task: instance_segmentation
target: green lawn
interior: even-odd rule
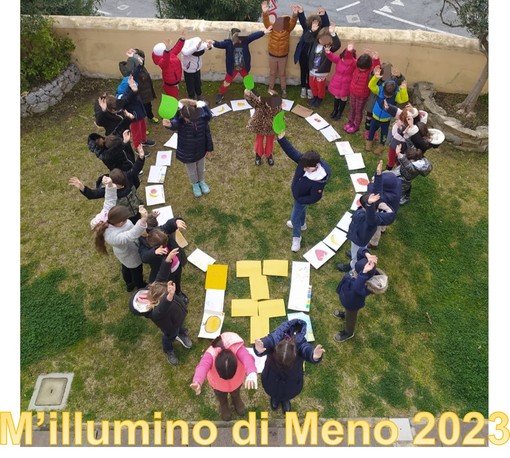
[[[345,260],[345,244],[320,270],[311,269],[313,292],[311,314],[316,341],[327,349],[322,364],[306,366],[305,390],[292,403],[298,412],[317,411],[323,418],[405,416],[428,410],[435,415],[450,410],[462,415],[470,411],[488,412],[488,154],[459,152],[446,144],[427,153],[435,169],[428,177],[415,179],[411,203],[401,209],[395,223],[385,232],[378,251],[380,266],[390,275],[390,287],[384,296],[370,297],[359,315],[355,338],[340,345],[332,340],[342,323],[331,315],[339,303],[335,289],[341,277],[334,265]],[[172,368],[161,351],[160,331],[149,321],[131,315],[118,261],[113,255],[106,257],[96,253],[88,222],[102,206],[102,201],[88,201],[66,182],[74,174],[91,187],[106,168],[86,147],[87,134],[97,130],[93,122],[93,101],[104,90],[114,90],[118,82],[83,79],[62,102],[43,115],[21,120],[21,409],[26,411],[38,374],[53,372],[75,372],[67,410],[84,412],[84,419],[153,419],[153,411],[162,411],[164,419],[220,419],[212,390],[207,386],[198,398],[189,387],[195,367],[210,341],[196,338],[203,310],[205,273],[188,263],[183,272],[183,289],[190,298],[188,325],[195,345],[189,351],[176,344],[180,365]],[[315,147],[330,165],[333,173],[322,200],[308,209],[308,230],[303,233],[303,249],[297,255],[290,251],[291,233],[285,224],[293,205],[289,186],[296,165],[275,145],[275,167],[254,166],[253,135],[245,129],[248,112],[228,113],[210,122],[216,151],[206,166],[206,179],[212,193],[195,200],[182,164],[174,158],[165,180],[167,203],[187,221],[188,254],[198,247],[229,267],[223,331],[235,331],[249,341],[249,319],[230,317],[230,300],[250,297],[248,279],[235,277],[235,261],[246,259],[282,259],[304,261],[302,254],[324,238],[349,208],[354,195],[344,157],[303,119],[291,113],[286,115],[288,139],[302,152]],[[154,164],[157,151],[172,133],[161,126],[150,125],[150,136],[159,142],[147,162],[139,196],[143,196],[149,165]],[[251,411],[268,411],[269,400],[260,385],[258,391],[243,394]],[[290,278],[270,278],[270,297],[288,299]],[[212,105],[219,83],[204,83],[205,94]],[[377,156],[363,153],[369,176],[375,171]],[[242,98],[242,86],[235,83],[227,94],[227,100]],[[349,138],[355,151],[362,151],[364,141],[359,133]],[[291,87],[288,96],[300,103],[299,88]],[[328,120],[331,98],[318,111]],[[334,125],[341,135],[346,114]],[[271,318],[270,328],[275,329],[283,319]],[[280,411],[270,413],[270,418],[283,418]]]

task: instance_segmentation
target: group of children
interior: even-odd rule
[[[408,104],[400,108],[408,99],[406,83],[400,72],[389,64],[381,65],[378,54],[366,52],[358,56],[352,42],[339,54],[340,40],[324,8],[306,18],[302,6],[292,6],[292,16],[282,16],[270,24],[268,5],[262,2],[262,17],[265,29],[243,37],[239,29],[231,29],[229,38],[223,41],[203,40],[197,37],[186,40],[183,32],[175,44],[168,40],[155,46],[152,53],[153,62],[161,68],[164,94],[177,98],[183,71],[188,98],[180,100],[177,113],[172,119],[163,119],[161,125],[178,133],[176,158],[184,164],[196,198],[211,191],[204,179],[206,158],[214,149],[209,123],[213,116],[202,96],[201,82],[202,54],[213,47],[226,50],[226,74],[215,101],[220,104],[236,75],[248,76],[251,66],[250,43],[268,34],[269,73],[268,96],[262,98],[252,90],[245,89],[244,97],[255,110],[247,126],[255,135],[255,165],[261,165],[263,156],[270,166],[274,165],[273,151],[275,136],[285,154],[297,164],[291,187],[294,203],[287,226],[292,229],[292,252],[301,249],[301,232],[306,229],[306,206],[319,202],[331,175],[330,167],[314,149],[303,153],[292,146],[284,131],[275,134],[272,121],[282,109],[282,98],[287,96],[286,71],[290,34],[299,19],[303,32],[293,56],[301,69],[301,98],[308,98],[311,107],[319,107],[326,95],[326,79],[333,63],[336,68],[327,89],[334,98],[331,119],[340,120],[349,101],[349,115],[343,129],[350,134],[359,131],[366,108],[365,128],[366,150],[371,152],[378,130],[381,136],[374,153],[380,155],[387,142],[390,124],[394,120],[389,143],[387,171],[379,161],[375,176],[352,218],[347,235],[352,247],[346,253],[352,260],[336,267],[345,273],[336,290],[344,310],[335,310],[334,316],[345,321],[345,327],[334,338],[338,343],[353,338],[358,312],[365,304],[365,298],[377,290],[372,280],[383,273],[377,268],[378,258],[369,251],[377,248],[381,233],[395,220],[400,206],[409,203],[412,179],[429,174],[433,166],[424,155],[425,151],[440,144],[444,136],[427,128],[427,114]],[[109,173],[98,178],[95,189],[88,188],[75,176],[68,181],[89,199],[105,198],[103,208],[90,222],[98,252],[105,253],[109,244],[120,264],[127,291],[134,291],[129,301],[130,312],[151,320],[161,330],[163,350],[170,365],[179,363],[172,343],[176,341],[188,349],[193,345],[185,325],[188,299],[181,286],[182,269],[186,263],[186,256],[175,240],[175,231],[187,229],[184,220],[178,216],[159,225],[156,210],[149,215],[137,193],[145,159],[149,155],[143,149],[156,143],[147,139],[146,117],[153,123],[159,123],[152,110],[155,93],[152,81],[145,67],[145,53],[139,49],[128,49],[127,60],[118,64],[123,77],[115,94],[102,94],[95,104],[96,125],[104,128],[104,135],[93,133],[87,138],[88,148],[108,167]],[[303,388],[303,361],[319,363],[325,351],[320,344],[314,348],[306,340],[306,322],[292,319],[283,323],[266,337],[256,340],[253,346],[255,355],[268,355],[261,379],[273,409],[291,410],[290,402]],[[257,388],[257,377],[253,357],[245,350],[243,338],[232,332],[224,332],[211,343],[198,364],[190,386],[198,396],[206,377],[216,395],[222,420],[231,420],[228,392],[236,412],[242,416],[246,409],[239,388]],[[143,278],[143,263],[150,266],[149,284]],[[275,90],[276,77],[280,79],[281,97]]]

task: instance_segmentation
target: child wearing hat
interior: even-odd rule
[[[356,260],[353,272],[347,272],[339,283],[336,290],[339,296],[340,303],[346,311],[336,310],[333,313],[335,317],[345,320],[345,327],[333,337],[336,342],[343,342],[355,336],[354,335],[358,311],[365,306],[365,298],[372,293],[367,286],[367,281],[376,274],[377,256],[370,254],[369,250],[365,248],[360,248],[354,258]]]
[[[282,98],[278,96],[262,97],[257,96],[251,91],[245,88],[244,96],[247,101],[255,110],[254,114],[250,119],[247,128],[256,134],[254,149],[255,151],[255,165],[260,166],[262,157],[265,156],[269,165],[274,166],[273,151],[275,133],[273,129],[273,120],[277,113],[281,112],[282,106]]]

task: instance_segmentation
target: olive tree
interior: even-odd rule
[[[489,51],[488,28],[488,0],[443,0],[443,4],[440,13],[441,20],[446,25],[453,27],[463,27],[475,37],[479,40],[480,49],[485,55],[487,60],[477,81],[463,102],[457,106],[459,114],[473,115],[474,107],[485,84],[488,78],[488,63]]]
[[[258,21],[261,15],[261,0],[156,0],[156,7],[159,13],[159,18],[190,19],[200,19],[214,21]]]

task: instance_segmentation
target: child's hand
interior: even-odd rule
[[[169,252],[168,253],[166,259],[167,262],[171,262],[178,254],[179,252],[179,248],[175,248]]]
[[[126,52],[126,56],[128,57],[132,57],[134,55],[135,51],[132,47],[131,49],[130,49]]]
[[[130,74],[130,76],[128,78],[128,84],[130,88],[133,92],[137,92],[138,91],[138,87],[136,83],[132,74]]]
[[[401,84],[400,87],[406,89],[407,87],[407,83],[405,79]]]
[[[179,218],[176,222],[177,228],[180,230],[185,230],[187,229],[187,225],[184,220],[180,219]]]
[[[379,194],[375,194],[371,193],[368,199],[368,204],[371,204],[376,202],[380,199],[380,195]]]
[[[349,42],[347,48],[348,51],[351,52],[352,52],[354,48],[354,44],[351,42]]]
[[[391,72],[392,76],[396,77],[400,77],[401,76],[401,72],[400,71],[397,67],[393,66],[392,67]]]
[[[268,34],[268,33],[272,32],[273,28],[272,24],[271,26],[270,26],[266,29],[264,30],[264,34]]]
[[[281,139],[284,137],[285,137],[285,130],[283,130],[279,135],[278,133],[278,138]]]
[[[374,69],[374,75],[378,78],[382,78],[381,68],[380,66],[376,66]]]
[[[159,246],[161,247],[156,248],[155,253],[157,255],[167,255],[168,253],[168,248],[164,246]]]
[[[386,99],[383,100],[384,110],[387,111],[389,109],[389,105]]]
[[[102,184],[106,187],[112,187],[113,181],[112,183],[112,179],[108,176],[104,175],[102,179]]]
[[[125,129],[123,133],[123,143],[127,144],[130,140],[131,138],[131,134],[129,130],[130,129]]]
[[[382,168],[383,162],[381,159],[378,163],[377,167],[376,172],[377,175],[381,175],[382,171]]]
[[[295,15],[299,14],[298,13],[298,5],[294,4],[292,5],[291,6],[292,14]]]
[[[299,13],[303,13],[304,11],[303,6],[301,5],[297,5],[298,14]]]
[[[261,339],[256,339],[255,342],[255,349],[256,349],[258,353],[262,353],[266,351],[266,348],[265,348],[263,343]]]
[[[139,212],[141,216],[141,219],[147,219],[148,215],[148,213],[144,206],[143,205],[139,205]]]
[[[331,46],[330,45],[326,45],[324,46],[325,52],[326,54],[330,54],[331,52],[331,48],[330,50]]]
[[[377,51],[373,51],[372,54],[372,59],[379,59],[379,53]]]
[[[205,156],[207,159],[210,159],[212,155],[212,151],[206,151]]]
[[[82,182],[76,177],[71,177],[68,182],[68,184],[74,186],[81,191],[85,190],[84,189],[84,186]]]
[[[167,119],[163,119],[162,121],[162,125],[167,128],[169,128],[171,125],[171,121]]]
[[[245,380],[244,387],[247,389],[256,389],[258,388],[257,379],[257,373],[255,372],[250,372],[252,373],[248,374]]]
[[[137,151],[140,159],[144,159],[145,157],[144,148],[143,150],[143,145],[140,143],[137,148]]]
[[[250,96],[248,95],[252,94],[252,91],[248,89],[245,88],[244,91],[244,95],[246,96]]]
[[[336,33],[336,25],[333,23],[331,23],[329,27],[329,32],[331,35],[335,35]]]
[[[365,266],[363,270],[363,273],[366,273],[370,271],[375,268],[375,264],[374,262],[369,260]]]
[[[313,352],[313,359],[316,361],[320,359],[325,352],[324,347],[323,349],[322,345],[318,344],[315,348]]]
[[[105,112],[107,109],[106,98],[102,96],[98,98],[98,103],[102,111]]]
[[[402,152],[401,154],[402,144],[398,144],[395,149],[395,150],[397,154],[397,156],[399,159],[403,157],[403,156]]]
[[[134,119],[135,117],[134,115],[126,110],[123,110],[125,116],[130,119]]]
[[[267,13],[269,10],[268,3],[265,1],[264,0],[261,4],[261,8],[263,13]]]
[[[326,13],[326,11],[324,7],[319,7],[317,11],[317,14],[321,16],[325,15]]]
[[[190,384],[190,388],[194,391],[196,395],[199,395],[201,392],[201,386],[198,382],[194,382]]]
[[[317,21],[313,21],[311,26],[311,30],[312,32],[316,32],[319,28],[319,22]]]

